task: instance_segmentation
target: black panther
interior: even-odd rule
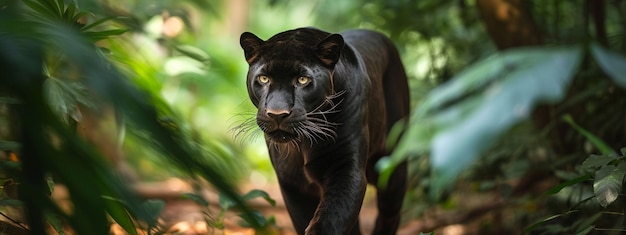
[[[355,30],[334,34],[311,28],[300,28],[280,33],[265,41],[249,32],[242,33],[240,40],[249,68],[247,76],[247,87],[250,99],[257,108],[256,123],[264,133],[271,160],[288,210],[297,234],[316,235],[347,234],[360,234],[358,217],[368,182],[376,184],[378,177],[373,165],[382,157],[389,155],[392,150],[386,145],[387,135],[394,123],[401,121],[409,114],[409,94],[407,78],[397,50],[391,41],[382,34],[367,30]],[[402,203],[406,188],[406,162],[396,168],[386,187],[377,189],[378,216],[373,234],[395,234],[399,226]]]

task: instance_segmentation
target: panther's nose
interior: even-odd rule
[[[281,109],[277,110],[271,109],[267,109],[266,112],[267,115],[271,118],[277,123],[281,123],[285,118],[289,116],[291,112],[288,110]]]

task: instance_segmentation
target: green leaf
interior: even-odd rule
[[[251,212],[253,213],[246,213],[237,215],[242,218],[245,222],[254,221],[262,227],[266,226],[268,223],[268,221],[263,215],[260,211],[255,210]],[[248,227],[250,227],[250,224],[243,224],[243,226]]]
[[[569,180],[558,185],[552,188],[545,193],[549,194],[555,194],[561,191],[563,188],[586,181],[586,180],[590,179],[591,176],[589,175],[585,175]]]
[[[67,116],[71,116],[77,118],[77,121],[81,121],[77,112],[76,105],[81,104],[91,108],[93,105],[84,86],[78,82],[68,81],[51,77],[44,80],[44,87],[43,87],[48,103],[56,114],[63,118],[63,120],[67,122]]]
[[[597,171],[595,175],[596,179],[593,185],[595,195],[598,202],[601,206],[606,207],[610,204],[617,199],[621,191],[622,185],[623,180],[626,173],[626,162],[622,161],[618,166],[610,165],[604,166]]]
[[[81,24],[79,23],[78,22],[81,17],[91,14],[89,12],[85,12],[81,11],[81,12],[76,13],[71,20],[72,23]]]
[[[18,104],[21,102],[17,99],[12,97],[0,97],[0,103],[5,104]]]
[[[9,170],[18,170],[21,168],[22,164],[21,162],[16,162],[8,160],[0,160],[0,169]]]
[[[164,65],[164,69],[166,73],[170,76],[177,76],[186,73],[190,73],[202,75],[206,73],[205,65],[198,61],[189,57],[185,56],[179,56],[175,57],[172,57],[166,60]]]
[[[203,62],[208,62],[210,59],[209,54],[199,48],[193,46],[185,45],[180,45],[175,47],[176,50],[184,55],[192,58],[198,61]]]
[[[60,16],[62,15],[62,5],[60,6],[58,1],[60,1],[61,1],[60,4],[63,4],[62,0],[57,0],[57,1],[51,0],[38,0],[39,3],[43,6],[47,7],[50,11],[55,12],[55,16],[59,17]]]
[[[57,3],[53,5],[56,6],[56,9],[59,14],[60,17],[64,11],[65,5],[64,7],[65,3],[64,5],[64,0],[58,0],[55,2]],[[43,1],[50,2],[48,3],[52,4],[52,1],[45,0],[41,0]]]
[[[64,84],[60,79],[53,78],[49,78],[44,80],[44,91],[49,104],[55,112],[62,117],[69,113],[69,107],[74,103],[72,97],[68,95],[67,88]]]
[[[181,196],[186,199],[190,199],[202,206],[207,207],[209,206],[209,202],[199,195],[198,195],[191,193],[186,193]]]
[[[24,4],[28,6],[32,11],[36,13],[42,17],[50,18],[54,18],[58,15],[56,13],[45,6],[40,4],[40,3],[30,0],[23,0]]]
[[[157,220],[159,216],[165,207],[165,203],[163,200],[151,199],[142,203],[142,208],[146,211],[146,215],[150,217],[144,218],[150,227],[154,227],[157,223]]]
[[[117,199],[110,197],[103,196],[104,200],[105,198],[106,209],[111,218],[127,232],[131,235],[136,235],[138,234],[133,220],[126,209],[126,205],[121,201]]]
[[[229,209],[236,204],[235,203],[230,197],[229,197],[223,194],[220,194],[219,197],[218,201],[220,205],[221,209],[225,211]]]
[[[92,23],[84,26],[85,27],[81,28],[81,31],[86,31],[94,27],[111,20],[118,19],[118,17],[114,16],[109,16],[111,17],[106,17],[99,19]]]
[[[59,215],[53,213],[47,212],[49,213],[44,213],[44,216],[46,220],[53,228],[59,235],[64,235],[63,223],[61,219],[60,220]]]
[[[11,199],[4,199],[0,200],[0,206],[22,206],[24,205],[23,201],[19,200]]]
[[[48,187],[48,195],[51,196],[54,191],[54,189],[55,183],[53,178],[51,174],[47,174],[46,178],[46,182]]]
[[[600,155],[595,155],[591,154],[582,164],[583,169],[586,170],[595,172],[596,171],[601,167],[605,166],[606,165],[610,162],[616,160],[616,158],[615,157]]]
[[[574,211],[569,211],[562,214],[558,214],[550,216],[540,220],[525,228],[523,233],[525,234],[545,224],[545,223],[564,216],[578,211],[572,210]]]
[[[389,178],[398,164],[399,164],[408,156],[414,157],[423,154],[429,150],[431,140],[436,132],[436,129],[431,118],[425,118],[414,122],[419,122],[421,125],[406,125],[411,128],[406,129],[400,141],[395,147],[392,155],[383,157],[377,162],[375,168],[380,174],[378,183],[378,187],[385,188]],[[411,141],[404,140],[407,136],[411,136]],[[394,143],[388,143],[391,147]]]
[[[530,226],[524,229],[524,233],[527,233],[539,227],[547,222],[563,216],[565,214],[556,214],[558,215],[553,215],[538,221],[534,223]]]
[[[246,195],[241,196],[241,199],[245,200],[245,201],[260,197],[264,199],[273,206],[275,206],[276,202],[271,198],[267,192],[260,190],[252,190],[245,194]],[[219,195],[219,200],[220,206],[223,210],[227,210],[237,205],[237,203],[227,196],[222,194]]]
[[[113,36],[120,35],[128,31],[128,29],[112,29],[114,30],[96,31],[83,32],[83,34],[87,37],[92,41],[97,41],[108,38],[108,37]]]
[[[590,225],[585,228],[576,232],[576,235],[584,235],[589,234],[589,232],[593,231],[595,228],[595,226],[591,225]]]
[[[599,138],[594,135],[585,129],[581,127],[575,122],[571,116],[571,115],[567,114],[562,117],[563,120],[569,124],[582,135],[595,147],[604,155],[616,155],[615,151],[607,144]]]
[[[579,220],[580,224],[576,226],[576,234],[578,235],[582,235],[587,234],[595,228],[594,224],[602,215],[602,213],[597,213],[592,216],[588,216]]]
[[[434,182],[431,196],[437,197],[441,189],[452,183],[458,174],[472,164],[476,158],[496,142],[500,136],[512,126],[528,118],[536,104],[558,102],[564,97],[568,86],[579,65],[582,55],[580,46],[573,47],[543,47],[515,49],[501,52],[490,58],[470,66],[449,82],[438,87],[429,94],[423,104],[413,115],[406,133],[400,141],[398,148],[391,156],[397,162],[404,157],[422,151],[423,146],[429,146]],[[383,169],[383,174],[388,174],[391,169]],[[423,127],[424,119],[429,127]]]
[[[241,197],[245,200],[249,200],[260,197],[266,200],[270,205],[274,206],[276,205],[276,201],[271,198],[267,192],[260,190],[251,190],[251,191]]]
[[[76,23],[73,21],[75,12],[77,7],[75,3],[72,3],[68,5],[63,14],[64,19],[70,23]]]
[[[0,140],[0,150],[11,151],[15,151],[20,149],[21,148],[21,144],[17,142],[12,141]]]
[[[591,45],[592,53],[596,61],[603,70],[615,83],[623,88],[626,88],[626,56],[606,49],[599,45],[595,43]]]

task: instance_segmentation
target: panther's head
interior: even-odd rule
[[[337,98],[343,93],[335,91],[333,80],[333,72],[338,61],[344,45],[343,36],[336,34],[331,34],[314,29],[304,28],[284,32],[276,35],[265,41],[251,33],[246,32],[241,35],[240,42],[249,66],[247,77],[247,85],[249,97],[252,102],[258,109],[256,117],[256,123],[265,134],[267,140],[274,143],[296,143],[304,141],[314,142],[322,140],[335,138],[335,130],[338,124],[328,118],[338,112],[338,106],[341,101]]]

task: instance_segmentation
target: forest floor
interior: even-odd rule
[[[182,196],[187,193],[195,193],[190,182],[175,178],[160,182],[150,183],[137,183],[133,186],[139,195],[147,199],[162,200],[165,204],[164,208],[159,215],[158,228],[148,233],[142,224],[137,225],[137,233],[141,235],[161,234],[166,235],[194,235],[198,234],[223,235],[295,235],[290,219],[277,184],[270,183],[262,185],[244,185],[239,190],[244,193],[254,189],[267,192],[272,199],[276,201],[276,205],[272,206],[262,198],[258,198],[248,201],[249,205],[260,212],[266,218],[272,218],[274,222],[263,234],[240,224],[241,220],[234,211],[228,211],[222,216],[220,212],[219,201],[219,195],[214,191],[202,186],[199,194],[208,201],[209,206],[202,206],[197,202]],[[524,206],[503,199],[496,194],[484,193],[465,193],[455,200],[460,203],[453,209],[448,209],[436,207],[430,208],[419,217],[403,214],[404,220],[397,234],[402,235],[415,235],[433,232],[438,235],[511,234],[518,234],[519,226],[507,229],[507,223],[512,222],[511,218],[517,215]],[[368,189],[360,215],[360,231],[364,234],[371,234],[377,213],[373,187]],[[18,221],[25,221],[19,210],[10,210],[3,212],[13,218],[9,220],[0,218],[0,234],[24,235],[29,234],[27,230],[22,229],[24,224]],[[70,197],[68,190],[61,185],[56,185],[52,196],[63,209],[71,210]],[[126,235],[129,234],[116,224],[111,224],[110,235]],[[556,183],[548,180],[537,184],[542,193]],[[70,229],[66,227],[64,234],[69,235],[73,234]],[[56,234],[55,230],[50,227],[49,234]],[[405,205],[405,209],[410,208],[411,205]],[[4,233],[10,230],[15,232]]]
[[[164,182],[154,183],[142,183],[135,187],[139,194],[148,198],[165,200],[166,205],[160,216],[161,231],[165,234],[183,234],[187,235],[202,234],[247,235],[255,235],[255,230],[240,225],[240,219],[232,212],[226,213],[222,222],[224,227],[220,229],[208,225],[207,221],[221,221],[217,218],[220,211],[217,194],[210,190],[204,190],[203,196],[208,199],[210,207],[206,208],[191,200],[181,198],[182,194],[191,192],[191,186],[183,180],[173,179]],[[502,202],[489,202],[483,209],[483,213],[475,214],[460,214],[456,212],[451,212],[447,214],[440,214],[430,218],[418,218],[407,221],[401,227],[397,234],[402,235],[410,235],[433,231],[439,235],[450,235],[477,234],[476,226],[470,223],[462,224],[451,224],[444,220],[461,221],[471,217],[486,216],[490,210],[501,207]],[[272,234],[295,235],[289,216],[283,202],[278,186],[274,184],[267,184],[261,188],[250,185],[244,186],[240,190],[246,192],[255,188],[266,192],[276,201],[276,205],[272,206],[261,198],[250,201],[250,205],[261,212],[266,218],[274,217],[276,225],[272,229]],[[372,189],[369,188],[360,215],[361,232],[368,235],[373,228],[377,212]],[[119,235],[126,234],[118,225],[112,225],[111,234]],[[145,234],[145,230],[139,232]]]

